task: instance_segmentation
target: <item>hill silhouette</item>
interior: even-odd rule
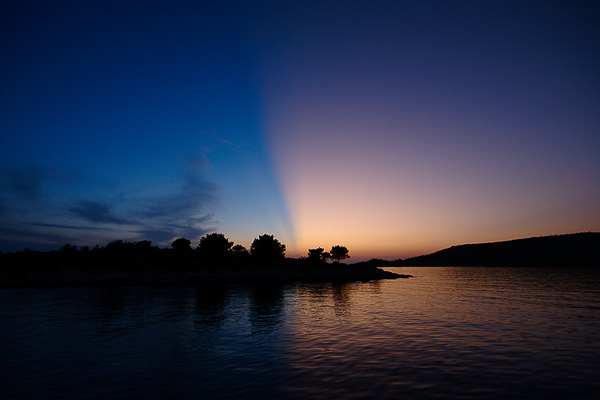
[[[391,265],[432,266],[508,266],[531,267],[600,267],[600,233],[589,232],[571,234],[526,238],[499,242],[458,245],[429,254],[392,262]]]

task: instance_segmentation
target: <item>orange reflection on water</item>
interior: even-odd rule
[[[352,396],[357,393],[371,393],[376,389],[381,397],[444,395],[450,398],[462,398],[516,390],[548,393],[561,376],[571,380],[575,377],[555,372],[565,368],[579,371],[578,363],[572,364],[573,354],[586,354],[590,342],[595,336],[593,329],[600,325],[597,313],[589,305],[598,304],[599,275],[574,272],[547,271],[536,269],[438,267],[434,268],[404,268],[395,271],[417,275],[413,278],[341,285],[313,285],[294,288],[290,319],[286,322],[286,339],[281,343],[286,363],[298,379],[285,385],[288,393],[298,397]],[[516,384],[528,380],[529,386]],[[579,330],[572,337],[574,325]]]

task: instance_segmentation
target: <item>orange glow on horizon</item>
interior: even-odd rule
[[[596,207],[591,199],[583,200],[581,208],[570,207],[570,199],[563,196],[564,186],[530,179],[532,172],[522,173],[518,164],[509,164],[500,156],[487,158],[469,156],[480,151],[472,142],[461,147],[445,139],[434,126],[403,125],[401,121],[382,123],[365,120],[351,115],[325,117],[323,113],[311,113],[317,106],[306,109],[306,115],[321,115],[312,119],[300,120],[302,112],[291,116],[279,110],[279,118],[270,121],[271,147],[297,243],[288,245],[287,255],[293,257],[306,256],[308,248],[322,247],[328,251],[332,245],[344,245],[350,250],[351,262],[373,258],[396,259],[425,254],[458,244],[507,240],[526,237],[578,232],[600,229],[600,217],[590,222],[590,211]],[[495,162],[502,171],[487,166],[486,162]],[[436,156],[430,155],[429,148],[436,148]],[[429,142],[421,142],[419,137],[427,137]],[[553,209],[564,209],[559,214]],[[448,152],[439,152],[447,146]]]

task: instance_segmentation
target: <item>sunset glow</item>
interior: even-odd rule
[[[167,6],[151,3],[141,7],[109,1],[106,6],[84,2],[72,6],[43,2],[27,6],[14,1],[2,14],[2,76],[6,77],[2,92],[1,146],[0,250],[54,249],[65,243],[93,246],[115,240],[149,240],[166,247],[177,237],[188,237],[195,245],[203,234],[219,231],[246,247],[262,233],[273,234],[288,246],[288,256],[305,256],[309,248],[347,245],[353,261],[371,258],[402,258],[426,253],[456,244],[600,230],[600,183],[599,56],[597,9],[582,3],[553,3],[544,7],[528,3],[344,2],[218,3],[183,2]]]

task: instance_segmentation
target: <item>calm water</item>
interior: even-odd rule
[[[169,398],[376,398],[499,398],[547,398],[590,399],[600,393],[600,272],[594,270],[482,268],[390,268],[399,272],[414,274],[417,278],[343,285],[301,284],[278,286],[231,286],[204,288],[100,288],[0,290],[0,399]]]

